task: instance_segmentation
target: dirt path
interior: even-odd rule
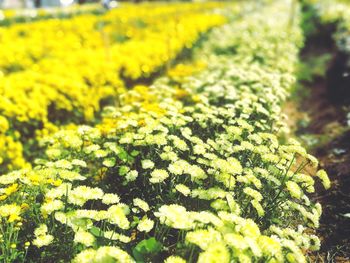
[[[309,98],[304,101],[301,106],[304,111],[308,113],[310,121],[304,132],[314,137],[318,141],[311,149],[313,154],[320,159],[322,168],[325,168],[329,175],[332,182],[332,188],[326,191],[320,186],[314,199],[322,203],[323,207],[323,213],[320,226],[319,233],[322,238],[322,247],[320,252],[316,257],[317,262],[350,262],[350,218],[346,218],[343,214],[350,213],[350,134],[345,132],[344,117],[344,113],[341,108],[337,105],[330,103],[327,94],[326,83],[324,79],[315,81],[310,87],[311,90]]]
[[[311,262],[350,262],[350,217],[343,216],[350,212],[350,133],[346,121],[346,113],[341,105],[330,102],[329,96],[327,90],[327,81],[325,75],[315,78],[311,81],[300,81],[299,91],[294,98],[287,102],[284,108],[284,112],[289,116],[289,126],[296,137],[301,138],[304,144],[320,161],[321,168],[325,169],[328,173],[332,182],[332,187],[327,191],[318,186],[317,193],[312,198],[322,204],[323,208],[323,212],[318,233],[322,240],[322,246],[320,251],[311,257]],[[311,48],[301,58],[306,60],[321,54],[318,52],[310,52]],[[322,52],[332,52],[329,50],[323,50]]]

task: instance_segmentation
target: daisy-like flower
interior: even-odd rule
[[[169,175],[167,171],[165,170],[160,169],[156,169],[151,172],[151,178],[149,179],[151,183],[160,183],[162,182],[169,177]]]
[[[177,184],[175,187],[176,190],[181,193],[185,196],[186,196],[190,195],[191,191],[188,187],[182,184]]]
[[[50,245],[54,238],[52,235],[46,234],[45,235],[41,235],[36,237],[33,241],[32,244],[38,247],[38,248],[42,248],[41,247]]]
[[[178,256],[171,256],[167,258],[164,262],[165,263],[187,263],[185,262],[187,261],[182,258]]]
[[[142,232],[148,232],[152,230],[154,226],[154,221],[151,221],[153,220],[147,218],[147,217],[143,218],[138,224],[137,229]]]
[[[139,208],[145,212],[148,212],[150,209],[149,205],[147,204],[148,203],[139,198],[135,198],[134,200],[133,198],[133,202],[134,206],[135,206]]]
[[[112,205],[107,211],[107,218],[110,223],[118,225],[121,229],[129,229],[130,225],[130,223],[127,218],[125,210],[123,209],[124,207],[120,204],[116,205]]]
[[[317,172],[316,176],[320,178],[324,187],[326,188],[324,189],[329,189],[331,185],[331,183],[327,174],[325,170],[322,169]]]
[[[34,239],[32,243],[39,248],[44,247],[42,246],[47,246],[52,242],[54,238],[52,235],[48,234],[47,235],[48,230],[47,225],[43,224],[37,228],[35,229],[34,234],[36,238]]]
[[[212,244],[222,241],[222,235],[217,231],[212,228],[207,228],[209,229],[200,229],[190,232],[187,233],[186,237],[186,241],[190,243],[196,244],[198,246],[203,250],[205,250],[209,248]]]
[[[142,168],[145,169],[152,169],[154,166],[154,162],[150,160],[146,159],[148,160],[142,160]]]
[[[287,181],[286,184],[286,186],[288,190],[292,197],[299,199],[301,198],[302,192],[298,184],[292,181]]]
[[[22,218],[20,217],[21,211],[21,207],[15,204],[6,204],[1,206],[0,207],[0,217],[2,217],[7,218],[7,219],[9,223],[20,220]]]
[[[83,230],[79,230],[75,233],[74,242],[76,243],[80,243],[87,247],[92,247],[95,241],[95,237],[90,233]]]
[[[226,246],[225,243],[221,242],[217,242],[213,244],[208,248],[208,249],[201,253],[200,254],[198,259],[198,263],[214,263],[218,262],[225,263],[229,263],[230,261],[230,255],[229,251]]]
[[[108,205],[113,204],[119,203],[120,199],[118,195],[116,194],[111,193],[107,193],[103,195],[102,202],[103,203]]]
[[[49,200],[51,201],[46,202],[42,205],[40,209],[42,213],[46,216],[51,214],[52,212],[56,211],[61,210],[64,206],[63,202],[60,200]]]

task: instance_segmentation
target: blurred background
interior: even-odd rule
[[[53,7],[66,6],[74,4],[94,3],[103,2],[99,0],[0,0],[0,8],[5,8],[3,9],[10,8],[22,8],[49,7]]]
[[[6,9],[21,8],[37,8],[54,7],[67,6],[75,4],[96,3],[110,2],[111,1],[103,0],[0,0],[0,8]],[[126,2],[141,2],[144,0],[123,0]]]

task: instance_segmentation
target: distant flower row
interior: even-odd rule
[[[186,48],[191,48],[202,35],[211,28],[225,22],[225,18],[221,15],[212,14],[213,10],[224,5],[209,3],[204,5],[196,4],[179,4],[165,5],[161,4],[127,5],[111,11],[102,16],[82,15],[63,20],[51,19],[22,24],[15,24],[9,27],[0,28],[0,41],[2,48],[0,55],[0,144],[4,150],[0,153],[0,171],[26,166],[23,154],[31,156],[35,137],[56,130],[58,125],[88,121],[94,121],[95,115],[106,101],[114,101],[124,90],[125,84],[141,78],[147,78],[153,73],[157,72],[173,60]]]
[[[6,9],[0,10],[0,25],[6,26],[14,23],[23,22],[28,22],[45,19],[52,18],[67,18],[69,17],[87,13],[104,13],[104,10],[100,4],[87,4],[82,6],[78,5],[74,5],[67,7],[61,8],[63,7],[38,8],[40,9],[35,8],[29,9]]]

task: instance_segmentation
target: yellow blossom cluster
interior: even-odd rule
[[[0,23],[7,25],[12,23],[25,22],[30,22],[37,19],[44,19],[52,17],[63,18],[68,16],[91,12],[102,12],[102,6],[98,4],[87,4],[82,6],[76,5],[71,5],[65,8],[50,8],[28,9],[4,9],[0,11]]]
[[[10,123],[6,117],[0,115],[0,150],[1,148],[0,157],[0,172],[2,173],[13,169],[17,169],[22,168],[29,165],[25,160],[23,156],[23,148],[22,144],[19,140],[20,134],[16,131],[11,131]]]
[[[138,6],[127,4],[98,16],[91,14],[78,15],[68,19],[51,19],[36,21],[29,23],[20,23],[0,28],[0,42],[4,50],[0,54],[0,103],[1,125],[6,125],[6,119],[12,126],[3,128],[0,138],[0,145],[4,156],[0,156],[0,165],[4,171],[8,168],[18,168],[24,166],[23,150],[30,153],[36,135],[40,137],[51,132],[58,130],[58,126],[72,123],[93,122],[101,106],[111,102],[117,105],[119,96],[125,92],[125,85],[138,79],[146,79],[172,61],[185,49],[191,49],[200,37],[211,28],[226,22],[223,15],[213,14],[213,10],[219,10],[225,6],[219,3],[195,4],[178,3],[173,5],[155,4],[143,4]],[[20,141],[28,142],[28,145],[21,145]]]

